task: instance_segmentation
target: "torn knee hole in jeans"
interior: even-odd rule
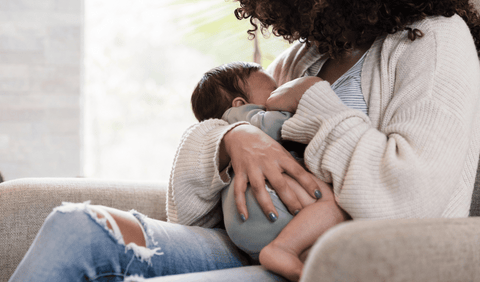
[[[157,246],[159,245],[157,241],[154,240],[154,233],[152,229],[147,225],[145,221],[147,218],[147,216],[136,211],[136,210],[133,209],[129,211],[138,221],[142,227],[142,231],[144,232],[146,242],[149,241],[155,246]]]
[[[117,243],[125,246],[125,253],[132,249],[135,256],[142,262],[146,261],[151,266],[151,258],[155,255],[162,255],[161,248],[157,247],[152,249],[146,248],[148,247],[139,246],[133,242],[126,245],[121,232],[116,222],[109,213],[101,209],[92,209],[90,205],[91,201],[87,201],[82,203],[75,203],[63,202],[61,206],[55,208],[54,210],[63,213],[67,213],[75,211],[82,211],[89,215],[95,222],[104,228],[107,232]],[[132,210],[131,213],[135,212],[134,216],[139,220],[142,231],[145,229],[143,222],[143,217],[140,221],[138,212]],[[153,241],[152,234],[148,234],[152,231],[149,229],[147,233],[155,246],[159,244]],[[113,228],[110,229],[107,224],[107,220]],[[98,215],[97,212],[104,216],[101,219]],[[147,245],[147,236],[145,236],[145,242]]]
[[[125,278],[124,282],[140,282],[145,281],[145,278],[144,277],[140,275],[134,274],[135,275],[125,277]]]

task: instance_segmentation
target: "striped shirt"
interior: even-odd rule
[[[368,109],[362,92],[361,85],[361,74],[363,63],[368,52],[368,50],[356,63],[353,67],[352,67],[332,84],[331,87],[332,89],[342,101],[345,105],[353,109],[359,110],[368,115]],[[305,76],[317,76],[325,62],[326,62],[328,58],[327,56],[323,56],[309,67],[305,73]]]

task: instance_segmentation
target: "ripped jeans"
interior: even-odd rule
[[[9,282],[46,281],[52,282],[63,281],[137,281],[136,278],[147,278],[177,274],[215,270],[249,265],[245,255],[238,250],[222,229],[211,229],[178,225],[151,219],[135,211],[130,211],[144,227],[146,247],[142,247],[132,243],[125,246],[121,233],[114,227],[110,230],[106,224],[107,217],[100,218],[89,207],[89,202],[76,204],[66,203],[56,209],[48,216],[27,253],[10,279]]]

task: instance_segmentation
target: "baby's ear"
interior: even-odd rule
[[[237,107],[242,106],[246,104],[248,104],[246,100],[245,99],[240,97],[236,97],[232,102],[232,107]]]

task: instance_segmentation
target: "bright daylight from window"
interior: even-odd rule
[[[254,41],[248,39],[247,31],[251,24],[246,20],[238,21],[232,12],[239,4],[230,0],[137,0],[86,0],[85,7],[85,146],[85,176],[99,178],[168,181],[176,149],[183,133],[188,127],[197,122],[190,109],[190,96],[196,84],[204,72],[220,64],[235,61],[253,61]],[[279,54],[288,47],[288,43],[273,36],[266,38],[260,35],[258,39],[262,59],[261,63],[265,68]]]

